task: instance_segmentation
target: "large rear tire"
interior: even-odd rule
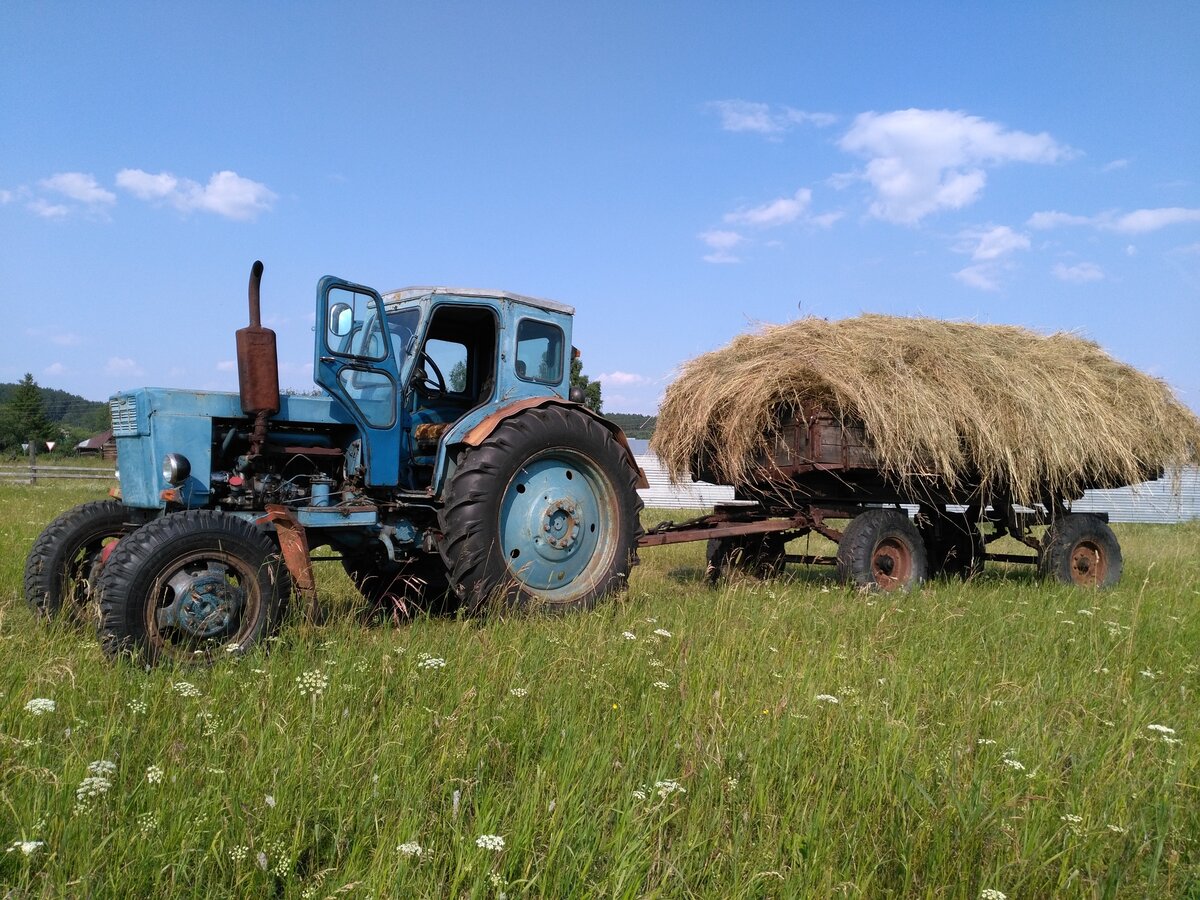
[[[1053,523],[1044,536],[1042,551],[1039,557],[1039,572],[1044,578],[1053,579],[1065,584],[1102,589],[1115,586],[1120,579],[1123,568],[1123,560],[1118,540],[1110,527],[1098,516],[1078,513],[1065,515]]]
[[[447,488],[440,516],[444,535],[443,553],[450,571],[450,584],[472,613],[496,598],[511,606],[559,612],[589,609],[602,597],[623,587],[636,558],[642,503],[637,494],[637,472],[610,431],[590,415],[570,408],[553,406],[526,411],[503,421],[479,446],[464,450]]]
[[[103,500],[83,504],[61,514],[46,527],[34,543],[27,558],[24,571],[24,590],[27,603],[38,618],[48,620],[62,614],[81,622],[89,618],[88,611],[93,602],[97,576],[108,545],[117,541],[137,527],[133,513],[119,501]]]
[[[99,584],[101,616],[100,633],[103,650],[111,657],[129,654],[150,665],[168,658],[181,663],[207,663],[223,652],[243,652],[277,627],[283,603],[290,594],[291,581],[274,542],[266,533],[243,519],[218,511],[192,510],[164,516],[142,527],[117,545],[104,567]]]
[[[852,520],[845,530],[837,552],[837,570],[839,578],[846,583],[874,591],[908,591],[920,585],[928,577],[928,565],[925,545],[917,529],[903,510],[873,508],[862,512]]]

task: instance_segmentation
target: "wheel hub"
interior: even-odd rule
[[[197,575],[181,573],[171,580],[170,586],[174,591],[175,599],[171,604],[158,611],[159,627],[174,626],[196,637],[211,638],[230,630],[246,603],[245,591],[230,582],[225,572],[209,570]]]
[[[1085,540],[1078,543],[1073,549],[1071,556],[1071,572],[1072,580],[1079,585],[1090,586],[1097,586],[1103,583],[1107,568],[1104,555],[1100,547],[1094,542]]]
[[[562,498],[553,501],[547,505],[542,515],[541,536],[545,543],[558,550],[568,550],[576,541],[580,528],[577,504],[570,499]]]

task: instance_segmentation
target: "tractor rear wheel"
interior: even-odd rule
[[[107,547],[137,527],[132,511],[116,500],[102,500],[83,504],[61,514],[48,525],[34,543],[27,558],[24,571],[24,590],[27,603],[38,618],[47,620],[62,614],[79,621],[86,619],[88,607],[93,601],[97,575],[102,564]]]
[[[1076,512],[1057,519],[1046,532],[1039,560],[1039,572],[1043,577],[1082,587],[1107,588],[1116,585],[1122,574],[1123,560],[1118,540],[1110,527],[1100,517]]]
[[[273,539],[248,521],[226,513],[207,510],[191,510],[160,517],[118,543],[104,567],[99,584],[101,619],[99,631],[103,649],[111,658],[129,653],[150,665],[167,658],[184,664],[211,662],[220,652],[242,653],[277,627],[283,604],[290,594],[291,581]]]
[[[838,547],[837,570],[839,578],[846,583],[875,591],[908,591],[920,585],[928,577],[928,565],[925,545],[917,529],[903,510],[871,508],[857,515],[846,528]]]
[[[514,607],[560,612],[590,609],[601,597],[624,586],[636,554],[642,504],[636,492],[638,474],[609,429],[588,414],[568,407],[552,406],[527,410],[501,422],[481,444],[463,451],[447,488],[440,516],[444,536],[443,555],[449,565],[450,583],[472,613],[497,598]]]

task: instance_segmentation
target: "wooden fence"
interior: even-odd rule
[[[29,484],[36,484],[40,481],[50,479],[68,479],[98,481],[111,481],[116,479],[115,470],[101,467],[7,463],[0,462],[0,481],[19,481]]]

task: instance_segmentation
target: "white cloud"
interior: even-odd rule
[[[959,252],[970,253],[973,259],[978,261],[995,260],[1017,250],[1030,249],[1030,240],[1026,235],[1016,232],[1008,226],[994,226],[994,227],[968,230],[960,235],[960,243],[955,247]]]
[[[72,332],[52,332],[49,339],[53,343],[60,346],[76,346],[82,343],[83,339],[79,334]]]
[[[105,370],[108,374],[121,375],[138,375],[142,374],[142,370],[139,364],[135,360],[128,358],[114,357],[110,357],[105,366]]]
[[[773,109],[769,104],[742,100],[712,101],[708,106],[720,115],[722,130],[734,132],[751,132],[771,136],[780,134],[796,126],[808,123],[822,128],[834,123],[837,117],[826,113],[810,113],[784,106]]]
[[[42,188],[62,195],[68,198],[90,206],[110,205],[116,202],[116,195],[100,186],[91,174],[75,172],[57,173],[39,183]]]
[[[69,370],[60,362],[56,361],[48,366],[43,370],[44,374],[52,376],[58,376],[64,374]]]
[[[178,179],[169,173],[151,174],[139,169],[124,169],[117,173],[116,180],[117,186],[128,191],[140,199],[145,200],[165,199],[176,191],[178,184]]]
[[[981,264],[967,267],[955,273],[954,277],[970,287],[987,291],[999,291],[999,285],[996,277],[998,273],[996,266],[988,264]]]
[[[236,360],[221,360],[216,363],[216,370],[220,372],[233,372],[236,368]]]
[[[811,201],[812,191],[807,188],[800,188],[793,196],[779,198],[761,206],[729,213],[724,216],[724,222],[731,224],[739,224],[765,228],[778,226],[794,221],[806,211]]]
[[[701,233],[698,237],[713,251],[703,257],[704,261],[712,263],[723,264],[740,262],[740,258],[730,252],[745,240],[743,236],[737,232],[725,230],[711,230]]]
[[[987,182],[986,168],[1010,162],[1053,163],[1070,157],[1073,152],[1046,133],[1034,134],[1006,129],[1001,125],[960,111],[910,109],[881,114],[871,112],[860,114],[838,145],[844,150],[867,159],[866,169],[858,176],[869,183],[876,193],[870,214],[882,219],[903,224],[914,224],[938,210],[963,208],[979,198]]]
[[[27,203],[27,209],[40,217],[47,218],[60,218],[69,214],[70,210],[67,206],[60,204],[53,204],[41,198],[36,198]]]
[[[652,379],[646,376],[640,374],[623,372],[618,370],[610,373],[605,373],[598,376],[597,380],[601,381],[605,386],[611,385],[624,386],[646,384],[651,383]]]
[[[266,185],[243,177],[232,171],[225,170],[212,175],[206,186],[189,179],[177,177],[169,172],[149,173],[139,169],[125,169],[118,172],[117,185],[142,200],[167,202],[184,212],[203,211],[238,220],[249,220],[270,209],[277,197]]]
[[[1100,171],[1106,173],[1126,168],[1129,164],[1129,160],[1121,158],[1113,160],[1101,167]]]
[[[1031,228],[1046,229],[1063,226],[1090,226],[1101,230],[1127,234],[1143,234],[1174,225],[1200,222],[1200,208],[1169,207],[1141,209],[1120,215],[1110,211],[1091,216],[1074,215],[1055,211],[1038,212],[1032,215],[1027,223]]]
[[[1122,216],[1103,227],[1126,234],[1138,234],[1153,231],[1176,224],[1200,222],[1200,209],[1172,207],[1173,208],[1140,209]]]
[[[1088,261],[1070,266],[1060,263],[1054,266],[1052,272],[1061,281],[1072,283],[1084,283],[1102,280],[1105,276],[1103,270],[1097,265]]]
[[[1040,230],[1045,230],[1057,227],[1091,225],[1096,224],[1096,218],[1065,213],[1057,211],[1039,211],[1030,216],[1026,223],[1028,227]]]
[[[16,195],[13,191],[5,190],[0,190],[0,205],[4,205],[14,201],[16,199]]]

